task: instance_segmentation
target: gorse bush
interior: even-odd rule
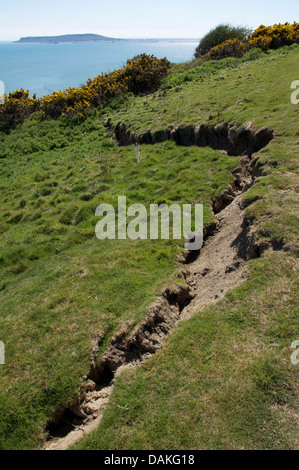
[[[229,39],[221,44],[213,47],[205,57],[213,60],[217,60],[222,59],[228,57],[242,57],[244,53],[248,51],[248,44],[237,39]]]
[[[227,40],[213,47],[209,52],[205,54],[204,58],[208,60],[218,60],[227,57],[241,57],[248,51],[254,48],[258,48],[264,51],[275,49],[285,46],[291,45],[295,43],[299,43],[299,23],[295,23],[291,24],[287,23],[283,24],[278,24],[268,27],[262,25],[253,32],[249,37],[244,40],[242,40],[235,38]]]
[[[24,122],[32,113],[39,110],[41,106],[41,102],[35,96],[32,98],[29,97],[29,91],[25,91],[23,88],[14,92],[9,93],[8,97],[5,97],[5,103],[0,106],[0,127],[4,128],[7,127],[7,128],[15,126],[20,123]]]
[[[82,89],[69,88],[64,91],[54,92],[53,94],[46,96],[42,99],[42,116],[45,117],[57,118],[58,117],[67,115],[71,117],[76,113],[82,113],[89,109],[90,105],[86,98],[86,93],[84,93]]]
[[[68,88],[64,91],[55,92],[40,99],[30,98],[28,91],[20,90],[10,94],[5,100],[5,104],[0,107],[0,127],[12,127],[24,121],[33,113],[40,110],[43,118],[50,118],[84,116],[89,110],[103,105],[107,105],[113,99],[123,96],[129,92],[135,94],[151,92],[157,90],[170,69],[171,64],[166,58],[162,59],[157,59],[156,57],[143,54],[134,59],[128,60],[126,65],[122,68],[113,72],[99,75],[93,79],[89,79],[86,84],[80,88]]]
[[[107,73],[97,76],[92,80],[88,80],[86,85],[80,88],[69,88],[64,91],[57,92],[47,96],[42,101],[42,105],[43,117],[54,117],[65,116],[84,115],[89,109],[98,107],[102,105],[106,105],[112,100],[129,92],[136,94],[150,92],[154,91],[159,88],[162,80],[167,74],[172,64],[166,58],[162,59],[158,59],[153,56],[143,54],[134,59],[128,60],[126,65],[122,68],[111,73]]]
[[[124,70],[125,77],[129,93],[137,94],[155,91],[160,87],[162,81],[166,76],[171,66],[170,62],[166,58],[162,59],[156,59],[155,57],[144,54],[136,59],[128,60]]]
[[[211,49],[228,40],[236,39],[240,40],[244,40],[249,34],[250,30],[245,27],[241,26],[234,26],[227,24],[221,24],[209,31],[201,40],[195,52],[195,58],[201,57],[208,53]]]
[[[276,49],[286,45],[290,45],[294,43],[299,43],[299,23],[294,22],[293,24],[286,23],[284,24],[276,24],[272,26],[268,27],[262,25],[253,32],[250,38],[250,41],[257,42],[267,38],[269,42],[269,49]]]

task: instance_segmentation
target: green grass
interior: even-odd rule
[[[0,258],[1,338],[6,347],[6,366],[1,366],[1,414],[3,422],[0,432],[0,445],[4,448],[30,448],[39,445],[47,420],[52,417],[59,406],[72,401],[76,396],[81,378],[88,371],[93,338],[98,334],[104,337],[103,348],[124,322],[129,321],[133,326],[145,316],[148,307],[176,267],[176,256],[180,251],[181,241],[99,241],[95,236],[95,226],[99,219],[94,214],[99,203],[117,204],[117,195],[127,195],[127,204],[144,203],[201,202],[205,204],[205,223],[212,221],[211,198],[220,193],[233,178],[231,172],[238,164],[238,160],[211,149],[183,148],[170,143],[141,148],[141,162],[137,164],[134,147],[118,148],[96,117],[71,128],[59,121],[40,123],[35,117],[3,139],[3,151],[9,150],[13,141],[16,153],[2,160],[1,171],[2,210],[0,218],[2,243]],[[32,141],[36,142],[37,151],[28,154]],[[43,142],[43,134],[50,137]],[[59,149],[61,140],[65,146]]]
[[[99,241],[95,236],[95,208],[101,203],[117,204],[118,195],[126,195],[128,203],[203,203],[205,223],[212,222],[211,200],[233,181],[232,172],[239,160],[208,148],[180,147],[171,142],[141,147],[141,162],[137,163],[133,145],[120,149],[102,124],[109,116],[113,123],[125,122],[132,131],[159,130],[182,124],[234,122],[239,126],[251,120],[256,127],[268,126],[276,130],[276,140],[258,154],[265,173],[244,196],[247,217],[252,221],[259,240],[286,251],[268,254],[251,263],[249,281],[226,297],[224,301],[202,312],[179,327],[164,349],[138,370],[127,372],[117,379],[112,399],[99,430],[80,444],[80,448],[130,449],[255,448],[295,448],[294,426],[296,398],[295,382],[298,369],[290,363],[290,344],[298,338],[295,257],[298,253],[298,107],[290,103],[290,83],[298,78],[299,47],[292,47],[267,54],[256,54],[239,61],[234,59],[201,65],[178,66],[156,94],[134,98],[129,97],[124,104],[92,112],[86,120],[40,121],[37,115],[7,134],[0,133],[0,182],[2,201],[0,220],[1,247],[0,260],[0,339],[6,345],[6,366],[0,366],[0,449],[28,449],[41,447],[46,422],[53,417],[57,408],[71,403],[77,395],[82,376],[88,371],[93,339],[98,335],[103,336],[102,352],[116,331],[128,320],[133,328],[146,314],[148,307],[175,271],[182,241]],[[202,360],[215,352],[215,356],[206,362]]]
[[[154,131],[176,126],[185,122],[189,124],[207,123],[214,125],[223,122],[235,122],[237,126],[252,120],[257,126],[279,127],[288,133],[295,133],[298,128],[290,128],[291,121],[298,118],[298,107],[291,104],[290,98],[292,90],[290,89],[291,83],[297,75],[298,45],[294,45],[261,55],[257,60],[224,59],[218,62],[209,62],[185,71],[177,71],[165,81],[164,88],[151,95],[138,97],[131,97],[121,108],[118,112],[109,115],[114,123],[120,121],[125,123],[129,129],[144,131],[150,129]],[[190,73],[190,80],[185,81],[180,77],[186,73]],[[171,85],[177,81],[179,86]],[[288,120],[283,120],[283,116],[287,116]]]
[[[175,86],[145,97],[132,98],[116,113],[106,115],[115,126],[118,122],[125,123],[128,129],[141,133],[149,130],[153,132],[175,127],[181,124],[197,124],[202,123],[213,125],[225,122],[241,126],[250,122],[256,129],[266,126],[276,131],[276,139],[266,148],[261,150],[259,154],[267,179],[262,178],[246,195],[246,200],[248,217],[255,219],[260,238],[264,238],[265,242],[272,239],[299,253],[298,235],[294,228],[297,224],[298,211],[296,213],[298,182],[298,142],[299,134],[298,127],[299,107],[292,104],[290,100],[292,83],[298,75],[298,60],[299,48],[297,44],[266,54],[260,54],[257,60],[224,59],[223,61],[208,63],[186,70],[177,71],[167,79],[169,83],[180,81],[180,86]],[[181,76],[190,73],[191,81],[181,82]]]

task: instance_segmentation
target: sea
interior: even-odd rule
[[[28,43],[0,42],[0,79],[4,84],[6,94],[21,88],[29,90],[31,97],[35,92],[38,97],[70,87],[77,87],[85,83],[88,78],[93,78],[101,73],[110,72],[123,66],[127,60],[141,53],[153,54],[158,58],[166,57],[172,62],[177,63],[186,62],[192,60],[194,52],[199,40],[167,39],[153,39],[151,40],[127,40],[111,42],[85,42],[52,44]]]

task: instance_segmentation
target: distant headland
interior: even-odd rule
[[[52,36],[47,36],[27,37],[23,37],[19,39],[16,43],[48,43],[55,44],[69,42],[90,42],[95,41],[93,42],[104,41],[121,41],[121,39],[112,38],[100,35],[94,34],[68,34],[70,35]]]

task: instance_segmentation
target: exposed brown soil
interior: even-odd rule
[[[274,138],[274,131],[266,127],[257,130],[252,127],[251,122],[239,128],[232,124],[225,123],[212,126],[206,124],[194,125],[181,125],[174,128],[157,131],[153,131],[149,130],[141,134],[131,132],[124,123],[119,123],[114,126],[109,119],[106,123],[107,128],[114,132],[116,138],[120,146],[125,146],[136,143],[143,144],[151,144],[160,143],[166,141],[174,141],[177,145],[186,146],[194,145],[200,147],[204,147],[208,146],[214,149],[225,150],[230,155],[235,156],[239,156],[245,153],[250,156],[264,147]]]
[[[235,180],[213,203],[215,222],[206,228],[204,235],[205,242],[200,252],[186,252],[181,260],[184,268],[175,275],[181,279],[181,283],[165,288],[161,295],[151,307],[145,319],[131,333],[129,325],[124,325],[123,329],[114,337],[103,355],[98,358],[98,351],[102,338],[97,338],[89,372],[84,378],[81,393],[82,399],[76,405],[57,414],[57,420],[49,424],[48,429],[49,440],[45,444],[46,450],[64,450],[69,448],[83,436],[89,434],[99,425],[113,389],[114,380],[125,367],[137,367],[163,346],[163,342],[179,321],[187,319],[206,305],[219,301],[230,290],[241,284],[247,277],[246,264],[249,259],[259,256],[260,252],[249,223],[245,218],[241,200],[242,195],[254,182],[255,176],[259,170],[257,160],[251,160],[251,152],[258,140],[261,146],[267,145],[271,131],[267,130],[246,132],[247,154],[240,157],[240,165],[234,172]],[[242,149],[243,136],[239,142],[235,139],[235,148]],[[243,135],[236,131],[236,135]]]
[[[218,301],[224,297],[226,292],[234,288],[243,282],[246,278],[246,264],[248,257],[249,242],[247,236],[247,230],[244,226],[244,220],[240,196],[239,196],[217,216],[217,230],[214,235],[209,238],[208,243],[202,248],[199,258],[189,265],[186,275],[186,280],[191,288],[191,292],[194,298],[191,302],[184,310],[180,319],[187,319],[195,312],[200,310],[204,306]]]

